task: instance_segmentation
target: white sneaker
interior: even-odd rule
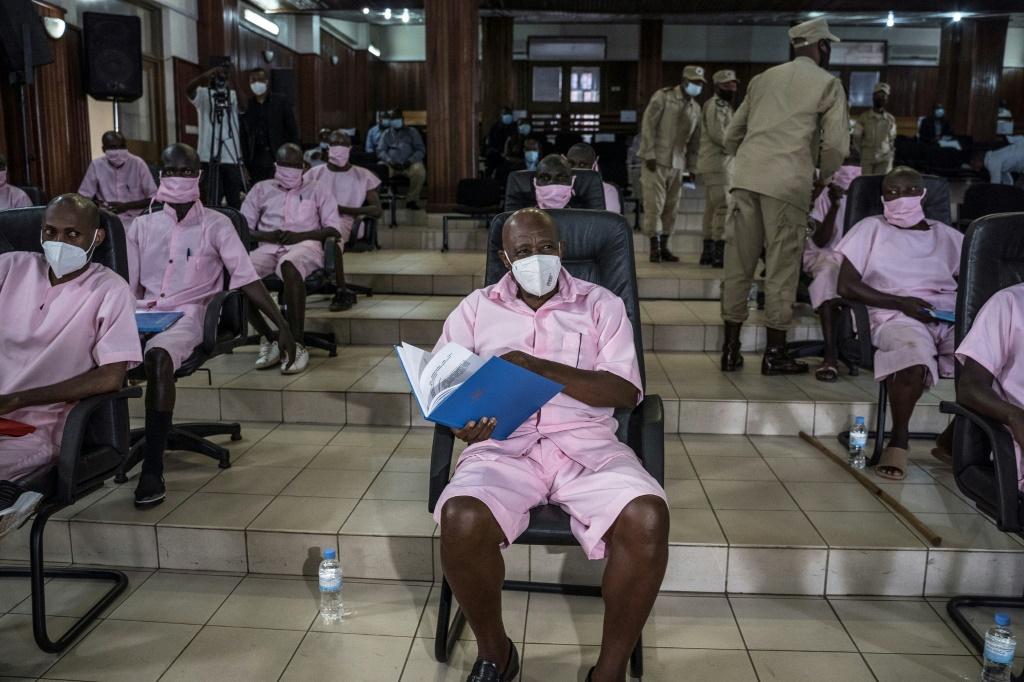
[[[267,369],[278,365],[281,359],[281,355],[277,341],[272,342],[265,338],[261,338],[259,353],[258,357],[254,364],[256,369]]]
[[[306,368],[309,361],[309,351],[303,346],[296,343],[296,359],[291,365],[287,364],[287,355],[281,365],[281,374],[288,375],[302,373]]]

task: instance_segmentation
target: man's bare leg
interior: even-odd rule
[[[607,561],[602,583],[605,610],[601,651],[592,678],[593,682],[623,682],[628,661],[656,599],[667,567],[669,518],[668,509],[664,501],[654,495],[646,495],[635,499],[625,507],[606,535]]]
[[[291,262],[285,262],[281,268],[286,315],[293,336],[297,343],[303,343],[303,337],[305,320],[306,298],[305,282],[298,270]]]
[[[897,372],[886,378],[893,421],[889,446],[907,449],[909,445],[909,422],[914,408],[924,392],[927,373],[927,368],[922,365],[916,365]]]

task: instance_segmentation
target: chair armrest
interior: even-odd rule
[[[450,477],[451,463],[452,454],[454,449],[454,435],[448,427],[440,425],[435,425],[431,454],[428,500],[428,511],[433,513],[437,502]]]
[[[665,474],[664,451],[664,416],[662,399],[657,395],[647,395],[634,411],[633,417],[639,419],[640,435],[640,446],[638,454],[645,468],[660,485],[664,486]]]
[[[847,308],[854,319],[860,351],[859,365],[866,368],[873,368],[874,349],[871,339],[871,327],[867,306],[861,302],[843,298],[839,300],[839,305]]]
[[[71,501],[76,480],[77,470],[89,423],[96,411],[107,404],[119,400],[125,400],[142,396],[143,392],[141,386],[125,387],[116,392],[97,395],[78,401],[69,413],[65,422],[58,459],[58,496],[65,501]],[[127,454],[128,434],[126,430],[119,444],[126,450],[119,453],[123,459]],[[125,420],[125,428],[129,425]]]
[[[324,272],[327,277],[332,280],[336,271],[336,251],[335,247],[339,240],[340,236],[329,236],[323,241],[324,259]],[[354,224],[353,229],[356,229]]]
[[[215,351],[219,337],[219,326],[223,310],[229,301],[235,297],[244,297],[241,292],[236,290],[220,291],[211,299],[207,306],[204,319],[202,348],[204,355],[211,356]]]

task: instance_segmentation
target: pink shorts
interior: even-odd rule
[[[195,305],[190,305],[183,309],[184,316],[168,329],[148,339],[145,344],[144,353],[154,348],[160,348],[166,351],[171,358],[176,371],[186,359],[191,356],[196,347],[202,343],[203,337],[203,324],[205,317],[205,306]]]
[[[569,514],[571,530],[589,559],[599,559],[605,556],[604,536],[627,504],[638,497],[652,494],[666,501],[665,492],[635,456],[616,457],[597,470],[588,469],[567,456],[547,438],[543,438],[521,456],[480,452],[463,456],[458,463],[454,475],[444,490],[435,508],[434,517],[440,523],[444,502],[453,497],[464,496],[476,498],[488,507],[506,537],[505,548],[528,528],[531,508],[547,503],[556,504]]]
[[[946,323],[925,324],[898,313],[896,317],[880,322],[872,321],[872,341],[877,350],[874,356],[874,378],[879,381],[901,370],[918,365],[923,365],[929,370],[925,385],[932,386],[942,377],[952,377],[954,370],[954,326]]]
[[[805,251],[803,262],[803,269],[813,278],[809,288],[812,309],[816,310],[824,303],[839,298],[838,291],[838,280],[841,263],[841,258],[834,252],[823,250],[812,253]]]
[[[30,434],[17,438],[0,436],[0,480],[15,481],[55,462],[59,449],[57,443],[62,434],[55,434],[51,428],[42,427]]]
[[[262,278],[274,273],[283,279],[281,268],[285,262],[291,263],[297,270],[303,279],[307,277],[313,272],[324,267],[324,251],[321,242],[307,240],[294,245],[284,246],[269,244],[262,244],[250,254],[251,259],[258,275]]]

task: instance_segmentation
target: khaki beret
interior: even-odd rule
[[[821,40],[828,40],[834,42],[839,42],[839,38],[831,33],[827,22],[824,17],[820,17],[804,22],[790,28],[788,33],[791,43],[797,47],[810,44],[814,44]]]
[[[683,69],[683,78],[694,81],[706,82],[705,74],[705,70],[702,66],[688,65]]]
[[[735,71],[730,69],[723,69],[715,72],[713,75],[713,81],[715,84],[738,81]]]
[[[887,95],[891,94],[891,89],[888,83],[882,82],[878,82],[874,87],[873,92],[883,92]]]

